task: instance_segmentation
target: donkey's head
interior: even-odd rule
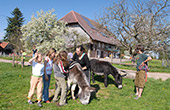
[[[119,74],[118,73],[115,77],[115,81],[116,85],[119,89],[122,89],[122,76]]]
[[[123,77],[127,75],[126,71],[122,70],[119,70],[117,75],[115,76],[115,80],[116,84],[119,89],[122,89],[122,77]]]
[[[91,94],[91,92],[95,92],[97,90],[95,88],[91,87],[84,87],[86,88],[79,93],[80,102],[85,105],[87,105],[89,102]]]
[[[120,89],[122,89],[122,75],[121,77],[119,70],[118,72],[118,68],[117,70],[114,66],[110,65],[110,67],[111,75],[115,78],[115,82],[116,86]]]

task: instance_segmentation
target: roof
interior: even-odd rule
[[[0,45],[3,49],[4,48],[10,43],[8,42],[1,42]]]
[[[99,41],[102,42],[114,45],[120,45],[120,42],[116,39],[114,39],[114,37],[109,35],[105,35],[107,34],[102,30],[105,30],[106,32],[107,29],[103,27],[101,28],[97,28],[102,25],[100,25],[100,24],[82,15],[81,15],[78,13],[74,11],[72,11],[70,12],[62,18],[59,20],[62,20],[68,23],[68,24],[77,23],[82,27],[91,38],[93,40]]]

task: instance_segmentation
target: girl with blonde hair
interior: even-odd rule
[[[42,77],[44,73],[44,64],[42,64],[42,55],[40,53],[36,53],[34,57],[29,60],[29,64],[30,62],[32,65],[32,74],[30,84],[30,89],[28,95],[28,103],[30,104],[34,104],[32,103],[32,99],[36,86],[37,88],[37,98],[38,102],[37,103],[39,107],[42,107],[41,101],[42,95],[43,83],[43,79]]]

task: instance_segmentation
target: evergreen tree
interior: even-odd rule
[[[8,17],[7,19],[8,25],[6,29],[5,28],[6,34],[4,38],[4,40],[10,42],[12,45],[13,43],[13,45],[16,50],[17,51],[18,51],[22,48],[22,44],[21,40],[20,40],[22,36],[21,30],[22,24],[23,26],[24,19],[23,15],[19,9],[20,8],[16,8],[12,11],[11,15],[12,13],[12,17]]]

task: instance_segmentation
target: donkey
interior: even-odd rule
[[[90,62],[92,75],[92,79],[93,83],[95,82],[94,79],[94,74],[100,75],[104,75],[104,86],[106,87],[108,86],[107,81],[108,75],[111,74],[115,79],[116,86],[120,89],[122,88],[122,77],[119,73],[117,69],[108,62],[106,61],[102,61],[95,59],[91,59]]]
[[[85,105],[89,103],[90,98],[91,94],[91,92],[95,92],[96,90],[95,88],[91,87],[90,86],[87,80],[85,73],[84,74],[82,68],[80,64],[76,62],[72,62],[69,67],[69,71],[68,82],[67,81],[68,85],[68,87],[69,89],[72,82],[71,92],[72,94],[72,98],[75,99],[74,92],[77,84],[79,88],[78,96],[80,100],[81,103]]]

